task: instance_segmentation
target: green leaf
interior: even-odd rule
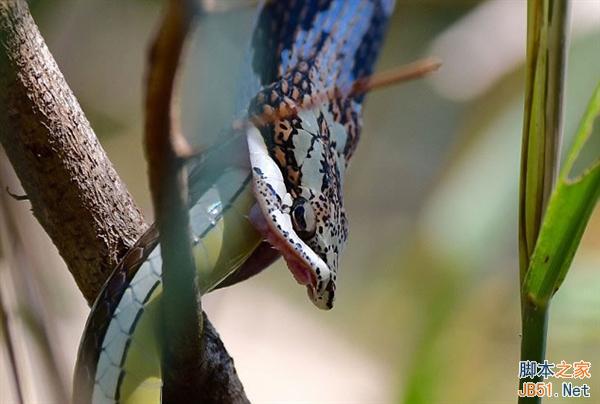
[[[578,173],[573,170],[582,150],[592,135],[594,123],[600,114],[600,82],[595,90],[586,112],[583,118],[568,156],[560,175],[557,186],[551,196],[538,238],[523,285],[523,295],[538,307],[545,307],[554,293],[559,288],[567,273],[586,226],[600,196],[600,150],[589,165]]]
[[[527,54],[525,103],[522,144],[519,213],[519,238],[520,280],[523,281],[535,246],[545,210],[554,185],[558,164],[558,151],[562,133],[562,113],[567,34],[569,7],[567,1],[532,0],[528,2]]]

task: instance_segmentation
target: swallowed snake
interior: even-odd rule
[[[371,74],[395,0],[279,0],[266,2],[260,6],[251,41],[239,97],[242,113],[251,124],[228,132],[223,141],[210,149],[190,169],[190,223],[193,236],[193,250],[202,294],[238,282],[258,273],[282,255],[297,282],[306,286],[309,298],[319,309],[332,309],[334,301],[339,260],[347,241],[348,223],[343,203],[344,173],[360,136],[363,95],[351,93],[353,83]],[[111,275],[94,304],[81,341],[75,372],[74,403],[160,403],[162,386],[157,326],[162,292],[160,247],[156,231],[153,227],[134,246]],[[242,156],[246,163],[226,165],[231,155]]]

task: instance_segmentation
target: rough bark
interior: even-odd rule
[[[14,0],[1,0],[0,5],[0,139],[30,201],[33,213],[53,241],[67,265],[88,303],[92,302],[109,274],[123,256],[147,228],[142,216],[98,141],[80,106],[55,62],[29,13],[25,2]]]
[[[148,227],[135,203],[104,152],[73,94],[64,79],[29,13],[26,3],[21,0],[0,0],[0,140],[28,196],[35,216],[52,239],[88,302],[93,301],[112,270]],[[202,339],[204,352],[199,365],[202,369],[202,377],[196,381],[197,388],[205,390],[206,402],[248,402],[232,361],[207,317],[203,316],[204,325]]]
[[[240,404],[249,403],[242,384],[239,379],[235,368],[234,361],[229,355],[220,338],[217,332],[208,319],[205,313],[203,313],[203,327],[202,342],[203,352],[201,364],[201,376],[200,380],[196,382],[199,389],[203,389],[202,399],[201,403],[210,403],[219,404],[223,403]],[[189,402],[189,400],[185,400],[181,402]]]

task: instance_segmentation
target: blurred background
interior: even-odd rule
[[[520,332],[517,243],[517,204],[524,79],[526,1],[515,0],[468,1],[464,0],[398,1],[378,67],[381,71],[428,55],[443,58],[444,66],[434,77],[371,93],[365,106],[363,136],[347,174],[345,201],[351,225],[349,245],[342,259],[336,306],[330,313],[316,310],[281,262],[246,283],[207,295],[202,301],[232,356],[251,402],[394,403],[487,403],[516,402]],[[160,1],[133,0],[58,1],[33,3],[32,12],[53,54],[111,158],[148,219],[152,218],[142,143],[142,85],[148,43],[160,14]],[[15,349],[28,403],[56,403],[53,380],[70,387],[75,356],[88,309],[55,249],[30,214],[27,202],[17,202],[3,195],[6,211],[19,225],[9,230],[27,244],[27,250],[14,251],[28,267],[10,271],[5,260],[12,240],[1,240],[0,273],[3,299],[7,301],[7,318],[16,334]],[[191,44],[183,78],[182,108],[185,132],[198,144],[211,144],[232,116],[239,68],[252,27],[254,8],[239,8],[206,16],[200,23]],[[600,350],[600,209],[596,208],[568,277],[552,303],[547,356],[550,362],[587,360],[592,363],[591,403],[600,399]],[[567,147],[600,74],[600,1],[574,0],[568,65],[563,152]],[[0,404],[15,402],[6,348],[0,347]],[[2,159],[2,188],[21,193],[6,161]],[[51,337],[46,343],[34,332],[43,323],[49,328]],[[44,356],[49,350],[58,358],[53,368],[44,367]],[[229,0],[214,0],[216,8],[227,8]],[[587,146],[598,151],[599,137]]]

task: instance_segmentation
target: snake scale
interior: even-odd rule
[[[284,258],[296,281],[306,287],[310,300],[320,309],[331,309],[334,301],[339,260],[347,240],[348,222],[343,204],[344,173],[360,136],[363,94],[351,94],[352,83],[371,74],[394,6],[394,0],[277,0],[264,2],[259,6],[240,85],[240,115],[253,123],[241,129],[224,131],[223,139],[190,168],[190,214],[193,248],[202,293],[238,282],[262,270],[280,256]],[[160,249],[156,230],[152,228],[134,246],[111,275],[92,308],[80,345],[74,380],[74,403],[152,403],[161,401],[160,355],[156,328],[162,289]],[[241,153],[246,164],[223,164],[232,155]],[[320,97],[326,101],[315,102]]]

